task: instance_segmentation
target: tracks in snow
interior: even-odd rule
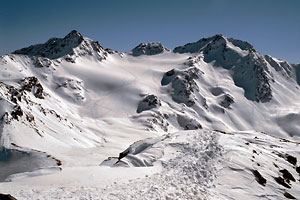
[[[70,199],[74,200],[81,199],[102,199],[108,200],[131,199],[208,199],[209,195],[209,188],[212,186],[216,171],[214,165],[216,158],[221,155],[222,149],[219,145],[217,135],[212,132],[204,131],[184,131],[174,134],[170,134],[169,138],[161,141],[165,147],[164,150],[165,155],[155,163],[157,164],[161,163],[162,167],[161,172],[140,178],[130,180],[126,183],[116,183],[112,185],[88,187],[77,187],[70,185],[70,187],[63,187],[43,189],[32,189],[27,191],[23,190],[19,191],[16,197],[23,199],[30,199],[36,195],[41,199]],[[132,170],[136,170],[133,166]]]

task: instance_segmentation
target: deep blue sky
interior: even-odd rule
[[[31,0],[0,0],[0,55],[8,53],[20,48],[47,41],[51,37],[63,37],[74,28],[87,37],[100,42],[104,47],[127,52],[141,42],[160,41],[166,46],[173,49],[174,47],[220,33],[227,36],[248,41],[261,53],[284,59],[294,63],[300,63],[300,0],[177,0],[104,0]]]

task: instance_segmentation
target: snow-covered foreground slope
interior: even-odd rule
[[[34,45],[0,57],[0,113],[1,117],[0,152],[0,181],[12,181],[1,183],[0,192],[9,192],[23,199],[59,199],[116,199],[145,198],[152,199],[156,197],[173,199],[222,198],[226,199],[257,198],[275,199],[282,198],[285,191],[299,198],[297,191],[299,176],[295,171],[297,164],[293,168],[284,159],[287,153],[299,158],[297,148],[300,137],[300,127],[299,66],[272,57],[259,54],[249,43],[219,35],[204,39],[178,47],[171,51],[159,43],[142,43],[128,53],[119,52],[101,47],[99,43],[84,37],[75,30],[63,38],[52,38],[44,44]],[[280,176],[284,168],[295,176],[295,183],[290,181],[291,189],[287,189],[277,183],[274,177]],[[255,181],[256,169],[266,180],[266,184],[261,185]]]
[[[66,167],[59,173],[53,173],[53,170],[35,172],[11,177],[12,182],[0,184],[3,192],[10,193],[21,199],[283,199],[287,197],[300,197],[300,188],[299,179],[300,173],[299,158],[299,144],[286,140],[266,135],[259,132],[242,132],[226,133],[217,131],[213,132],[198,130],[196,131],[182,131],[165,135],[154,139],[146,139],[133,144],[130,148],[136,150],[131,152],[119,162],[114,158],[110,158],[102,162],[100,166],[78,167]]]
[[[235,133],[226,133],[220,137],[219,144],[225,148],[223,154],[216,165],[217,177],[214,182],[216,187],[211,190],[215,194],[210,197],[213,199],[267,199],[293,199],[292,196],[298,199],[300,196],[300,176],[299,149],[300,143],[267,135],[265,133],[255,132],[237,132]]]

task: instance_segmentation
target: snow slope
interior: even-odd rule
[[[48,170],[48,173],[40,172],[11,177],[12,182],[1,184],[2,191],[9,193],[20,199],[30,199],[34,198],[45,199],[285,199],[288,195],[299,198],[299,163],[294,164],[289,157],[299,160],[299,144],[267,135],[259,132],[236,132],[232,133],[201,131],[181,131],[151,140],[147,139],[133,144],[131,148],[138,149],[116,164],[116,158],[107,159],[98,166],[67,168],[58,173],[54,173]],[[256,173],[260,174],[262,178],[258,179]],[[36,175],[45,174],[42,176]]]
[[[204,39],[178,47],[171,51],[159,43],[142,43],[131,51],[126,53],[105,49],[97,42],[83,36],[76,31],[71,31],[65,38],[52,38],[44,44],[34,45],[0,57],[1,132],[0,137],[0,179],[9,181],[0,184],[0,192],[8,192],[22,199],[31,199],[35,197],[42,199],[106,199],[155,198],[184,199],[207,198],[240,199],[247,198],[282,198],[285,191],[299,198],[297,181],[290,183],[291,189],[282,188],[273,177],[276,172],[280,177],[280,170],[287,169],[294,177],[299,176],[286,161],[273,154],[274,149],[265,147],[250,138],[258,137],[268,145],[276,147],[281,156],[290,152],[298,158],[297,142],[300,138],[299,73],[299,66],[258,52],[249,43],[220,35]],[[255,183],[255,169],[268,181],[265,185],[248,186]],[[258,161],[250,161],[254,153],[250,149],[251,144],[256,152],[265,152]],[[263,160],[271,161],[264,166],[248,168],[255,163]],[[236,174],[230,182],[226,176],[232,173]],[[13,171],[8,166],[19,166]],[[241,150],[243,155],[236,155]],[[277,163],[278,170],[272,162]]]

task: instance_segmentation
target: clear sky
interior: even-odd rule
[[[159,41],[167,47],[172,49],[177,46],[196,41],[204,37],[208,37],[217,34],[222,34],[226,36],[248,41],[261,53],[284,59],[294,63],[300,63],[300,0],[147,0],[40,0],[0,0],[0,55],[8,53],[20,48],[47,41],[50,37],[62,37],[75,28],[85,36],[94,40],[98,40],[103,47],[123,51],[128,51],[142,42]]]

